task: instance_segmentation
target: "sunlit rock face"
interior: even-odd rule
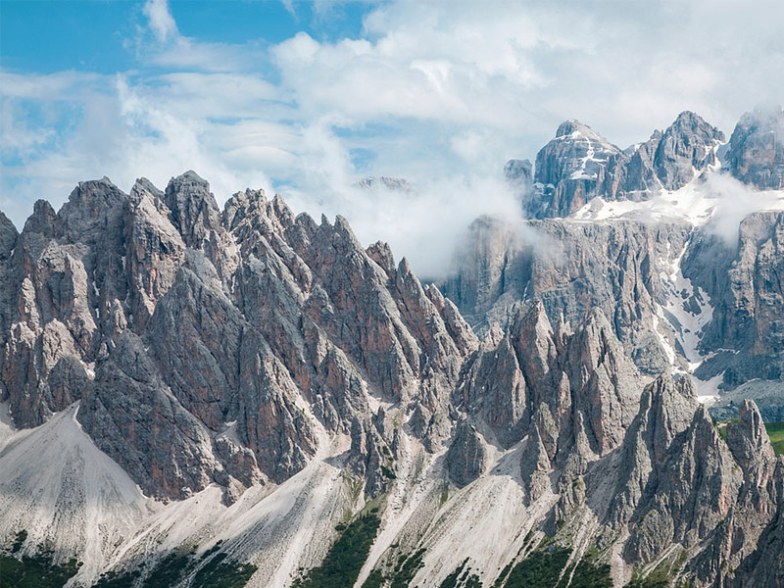
[[[645,200],[661,191],[676,191],[691,182],[710,166],[718,164],[717,149],[724,141],[724,134],[693,112],[682,112],[666,130],[654,132],[648,141],[622,149],[614,145],[590,127],[578,121],[566,121],[558,127],[555,138],[539,151],[537,155],[532,184],[520,181],[525,175],[526,168],[514,160],[508,162],[504,173],[522,195],[525,215],[533,218],[564,217],[576,212],[594,198],[600,197],[606,200]]]
[[[318,566],[343,561],[331,550],[359,519],[375,533],[359,551],[347,582],[439,586],[463,578],[465,585],[504,586],[525,560],[565,550],[574,555],[574,579],[589,568],[614,587],[665,568],[672,582],[700,586],[773,586],[783,571],[784,466],[766,432],[763,414],[779,414],[739,396],[730,423],[715,423],[701,401],[706,385],[729,387],[765,376],[774,387],[782,374],[782,211],[756,211],[739,222],[737,240],[729,241],[711,227],[710,198],[700,191],[713,174],[734,174],[751,192],[770,198],[778,159],[764,139],[769,119],[744,118],[733,136],[724,168],[717,165],[721,133],[693,113],[683,113],[670,127],[631,149],[620,150],[583,123],[565,122],[535,162],[511,160],[504,170],[532,218],[518,224],[482,216],[472,226],[449,279],[425,286],[385,243],[360,244],[346,221],[295,215],[280,197],[249,189],[233,195],[221,210],[206,181],[189,171],[161,190],[141,178],[126,195],[107,179],[80,183],[60,211],[39,200],[21,233],[0,213],[0,545],[17,545],[27,555],[44,545],[63,561],[72,556],[84,562],[73,582],[92,586],[105,571],[146,579],[167,556],[195,551],[181,583],[194,582],[220,563],[250,564],[249,586],[289,586]],[[408,190],[394,178],[379,178],[359,185],[366,190]]]

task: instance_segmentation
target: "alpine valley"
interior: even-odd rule
[[[0,212],[0,586],[393,588],[675,586],[767,587],[784,586],[784,459],[775,452],[784,419],[784,110],[745,114],[729,137],[689,111],[646,141],[622,150],[583,123],[565,121],[534,162],[512,160],[503,168],[526,219],[517,223],[484,216],[472,224],[446,279],[423,284],[385,243],[360,244],[345,220],[295,216],[282,199],[251,189],[234,194],[220,210],[207,182],[191,171],[171,180],[164,192],[140,178],[127,195],[106,179],[80,183],[59,211],[39,200],[21,232]],[[364,182],[413,188],[403,180],[384,178]]]

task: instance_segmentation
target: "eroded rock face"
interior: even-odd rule
[[[655,175],[663,188],[672,191],[677,190],[693,180],[700,171],[717,163],[716,147],[725,140],[724,134],[694,113],[686,111],[680,114],[671,126],[663,132],[657,143],[652,162]]]
[[[2,222],[0,269],[14,287],[3,289],[2,391],[18,427],[35,426],[75,401],[82,401],[78,420],[103,450],[127,469],[148,495],[179,499],[214,482],[225,488],[229,499],[254,482],[281,482],[302,469],[319,448],[319,430],[360,438],[350,459],[372,493],[383,490],[382,461],[367,463],[366,452],[388,446],[396,432],[382,420],[367,418],[369,396],[418,408],[418,433],[428,447],[439,447],[450,434],[449,401],[465,357],[477,348],[476,338],[455,307],[432,286],[422,287],[405,260],[396,265],[384,243],[364,251],[343,219],[318,225],[307,216],[295,217],[279,197],[269,201],[260,190],[237,193],[221,213],[206,182],[191,171],[170,181],[164,193],[142,178],[126,196],[106,179],[79,184],[59,213],[41,201],[19,236],[8,222]]]
[[[767,112],[757,111],[745,114],[737,124],[730,138],[726,160],[733,177],[762,189],[780,189],[784,187],[784,109],[780,108],[774,111]]]
[[[572,488],[572,483],[587,472],[591,463],[614,452],[623,442],[637,410],[642,385],[637,370],[625,355],[607,320],[598,309],[590,314],[573,334],[552,329],[543,305],[539,303],[520,313],[506,335],[497,328],[488,333],[478,352],[471,361],[455,397],[455,406],[470,415],[474,426],[482,430],[485,438],[504,448],[511,448],[523,439],[520,469],[528,501],[535,501],[550,489],[552,472],[562,490]],[[451,473],[456,455],[465,456],[468,448],[473,450],[476,446],[466,432],[457,431],[462,441],[453,441],[449,466]],[[479,468],[471,467],[472,475],[479,475]],[[455,483],[465,484],[465,476]]]
[[[782,353],[784,349],[784,327],[781,310],[784,306],[784,287],[779,277],[784,269],[784,212],[758,212],[748,216],[740,223],[737,246],[732,246],[711,233],[710,227],[696,234],[684,258],[684,273],[709,293],[715,309],[712,322],[707,326],[701,345],[706,352],[717,353],[698,370],[699,376],[709,378],[722,373],[725,384],[731,388],[756,377],[777,380],[783,375]]]
[[[782,460],[774,454],[756,405],[744,402],[724,441],[697,398],[689,378],[664,373],[648,326],[661,308],[664,276],[692,239],[683,269],[710,294],[716,305],[714,342],[731,332],[760,356],[776,349],[780,228],[777,214],[749,219],[740,230],[739,253],[699,243],[686,225],[630,222],[584,223],[550,219],[529,224],[539,243],[484,218],[466,269],[444,287],[459,303],[489,323],[480,341],[454,304],[435,286],[422,286],[405,259],[397,263],[386,243],[362,247],[344,219],[315,221],[306,215],[295,216],[281,200],[250,189],[234,195],[220,212],[205,182],[191,173],[172,180],[164,193],[140,179],[127,196],[106,180],[82,183],[59,213],[40,201],[20,234],[0,216],[0,274],[14,287],[2,288],[0,401],[7,402],[17,427],[34,426],[79,401],[77,420],[96,445],[124,468],[147,495],[166,501],[183,499],[215,483],[229,503],[253,485],[284,483],[313,462],[339,470],[338,494],[358,488],[389,507],[384,517],[410,512],[393,541],[441,540],[453,532],[466,496],[498,497],[525,515],[502,524],[514,539],[544,530],[578,550],[598,546],[625,575],[677,553],[676,578],[698,585],[770,585],[782,571]],[[655,137],[644,152],[651,179],[682,182],[679,172],[711,163],[704,144],[716,136],[693,117],[683,116],[674,132]],[[611,151],[584,168],[597,176],[628,155]],[[670,163],[667,173],[656,170],[656,150],[665,143]],[[709,271],[694,269],[710,254],[720,261]],[[467,491],[437,495],[445,480]],[[526,555],[515,546],[504,565]],[[552,165],[554,175],[583,170]],[[421,584],[440,582],[429,568]],[[493,499],[481,509],[496,516]]]
[[[480,218],[472,224],[470,236],[457,260],[453,275],[439,284],[445,295],[455,301],[462,313],[478,326],[495,322],[508,326],[520,303],[541,299],[551,321],[578,324],[592,308],[600,308],[640,369],[649,374],[658,374],[669,364],[660,340],[649,328],[666,291],[663,281],[673,260],[683,251],[690,236],[691,226],[686,223],[665,223],[651,224],[635,221],[621,221],[609,223],[586,223],[552,219],[529,222],[521,229],[492,218]]]
[[[454,438],[445,458],[447,471],[451,481],[459,487],[463,487],[475,480],[486,471],[487,463],[487,450],[484,441],[474,426],[470,425],[466,420],[458,424]]]
[[[589,127],[577,121],[566,121],[558,127],[555,138],[539,151],[536,158],[534,181],[541,187],[537,196],[528,203],[528,210],[531,216],[538,218],[567,216],[580,208],[598,193],[608,178],[608,169],[612,162],[622,155],[621,150]]]
[[[648,141],[622,150],[586,125],[577,121],[568,121],[560,125],[556,132],[556,137],[540,150],[537,156],[533,185],[520,185],[519,190],[523,197],[523,207],[525,215],[532,218],[565,217],[572,214],[594,198],[600,197],[606,200],[645,200],[661,190],[675,191],[686,185],[709,166],[717,164],[717,148],[724,140],[724,134],[691,111],[680,114],[667,130],[655,132]],[[507,177],[522,168],[511,160],[505,169]]]
[[[450,480],[460,487],[469,484],[486,474],[487,443],[520,451],[519,469],[525,505],[548,504],[555,528],[582,529],[586,515],[600,522],[599,541],[617,541],[619,529],[625,531],[617,549],[625,561],[638,568],[675,552],[684,554],[677,566],[682,578],[707,586],[727,576],[727,569],[743,569],[754,577],[771,578],[757,560],[762,552],[779,561],[763,540],[779,545],[780,460],[774,456],[757,407],[750,401],[741,406],[739,421],[728,425],[726,443],[696,396],[690,378],[664,373],[645,387],[600,310],[588,315],[573,333],[550,326],[542,304],[534,304],[505,332],[496,327],[488,332],[467,371],[454,405],[469,416],[459,424],[445,462]]]

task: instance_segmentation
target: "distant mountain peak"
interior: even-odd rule
[[[385,190],[394,192],[411,193],[414,189],[411,183],[404,178],[388,176],[369,176],[359,181],[356,185],[361,189],[370,191]]]

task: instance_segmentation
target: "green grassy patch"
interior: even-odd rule
[[[440,585],[439,588],[482,588],[482,584],[479,577],[475,574],[471,574],[471,568],[467,567],[468,559],[465,559],[458,567],[458,568],[445,578]]]
[[[379,517],[374,514],[369,514],[360,517],[347,526],[338,540],[330,549],[321,565],[308,571],[305,576],[294,580],[293,588],[344,588],[354,584],[366,559],[377,532],[380,522]]]
[[[27,539],[28,535],[27,531],[24,529],[19,532],[16,535],[10,549],[10,553],[14,554],[20,551]]]
[[[630,583],[625,588],[670,588],[670,581],[666,579],[656,578],[639,578],[633,577]]]
[[[784,423],[765,423],[766,430],[777,455],[781,455],[784,454]]]
[[[572,568],[567,566],[572,549],[554,544],[550,544],[545,546],[541,546],[525,559],[514,566],[503,584],[500,583],[502,575],[497,583],[505,588],[519,588],[542,587],[566,588],[567,584],[571,588],[612,588],[612,582],[610,574],[610,566],[606,564],[597,564],[591,561],[594,557],[590,555],[582,559]],[[592,554],[597,550],[590,550]]]
[[[398,561],[392,577],[391,588],[408,588],[410,584],[417,572],[423,565],[423,560],[426,550],[423,548],[409,554],[401,556]]]
[[[70,578],[76,575],[81,564],[73,559],[62,565],[55,565],[52,558],[52,554],[46,552],[32,556],[24,556],[19,559],[5,554],[0,555],[0,588],[60,588],[66,584]]]
[[[238,564],[234,562],[225,562],[227,555],[224,553],[220,553],[215,556],[197,572],[192,585],[195,588],[237,588],[245,586],[257,569],[253,564]]]
[[[134,571],[125,572],[109,571],[102,575],[94,586],[94,588],[134,588],[137,580],[141,575],[141,570],[132,570]]]
[[[654,570],[643,578],[636,569],[631,581],[626,588],[669,588],[672,584],[672,580],[683,566],[687,558],[687,553],[682,551],[674,557],[669,557],[659,563]]]
[[[590,563],[586,559],[582,559],[576,566],[570,588],[612,588],[613,584],[610,574],[610,566],[606,564],[601,564],[595,565]]]
[[[385,582],[385,578],[382,571],[378,569],[374,569],[363,584],[362,588],[382,588]]]
[[[568,562],[571,550],[557,545],[552,545],[543,549],[535,551],[513,568],[504,584],[505,588],[528,588],[536,586],[549,587],[555,587]]]
[[[133,588],[141,577],[144,576],[141,586],[145,588],[169,588],[183,582],[199,565],[203,564],[189,584],[192,588],[243,588],[256,570],[254,565],[227,561],[227,554],[219,552],[220,544],[218,544],[197,558],[194,549],[189,552],[177,552],[168,554],[157,563],[149,573],[143,573],[143,565],[136,569],[123,572],[108,572],[100,578],[93,588]]]
[[[42,546],[38,545],[38,554],[18,556],[28,538],[28,532],[24,529],[15,534],[11,545],[0,551],[0,588],[61,588],[77,573],[82,564],[76,560],[72,559],[63,564],[55,564],[52,551]]]

